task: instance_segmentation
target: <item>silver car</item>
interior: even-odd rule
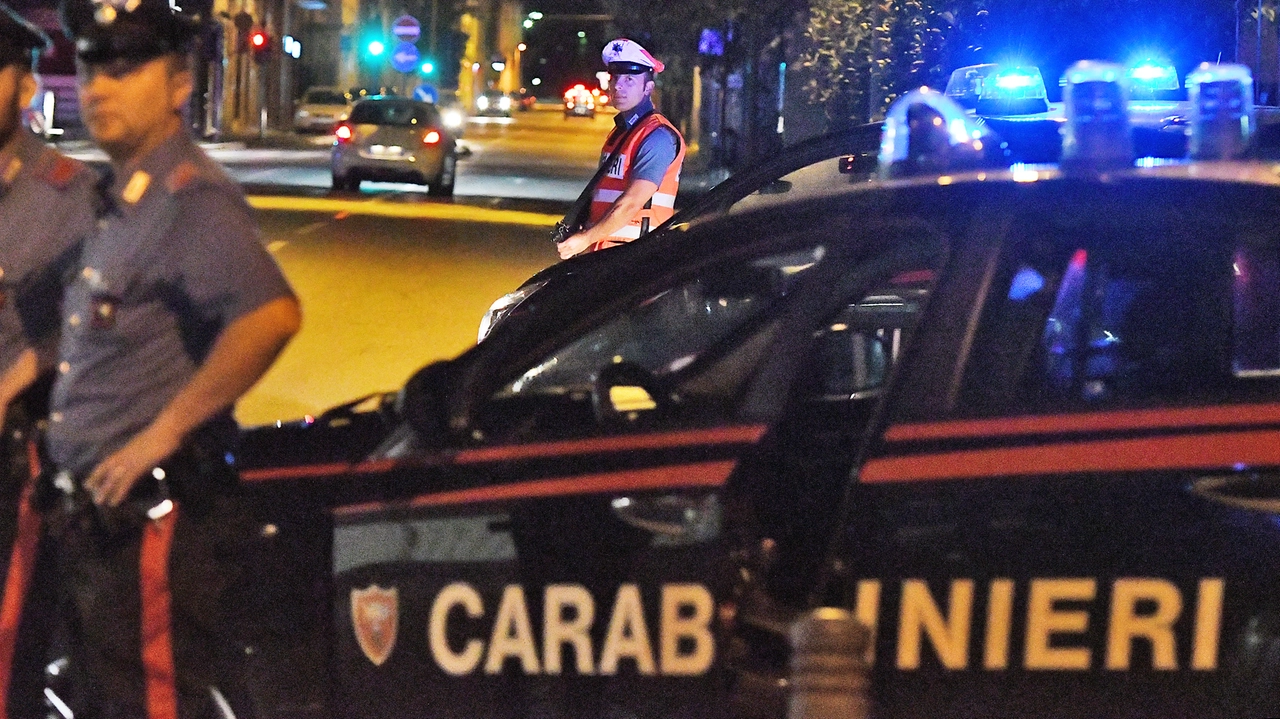
[[[358,190],[362,180],[405,182],[427,185],[429,196],[453,196],[458,152],[454,133],[446,127],[435,105],[405,98],[378,96],[355,103],[349,118],[336,127],[331,164],[333,189]]]
[[[296,110],[294,117],[294,129],[299,132],[312,131],[330,132],[336,124],[347,119],[351,109],[351,103],[347,95],[337,88],[315,87],[307,90]]]

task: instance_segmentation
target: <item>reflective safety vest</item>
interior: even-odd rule
[[[610,235],[608,239],[593,244],[587,251],[594,251],[634,240],[666,221],[674,214],[674,204],[679,182],[679,177],[685,153],[684,142],[676,128],[660,114],[653,112],[638,121],[640,125],[631,133],[615,128],[606,141],[602,154],[607,160],[625,136],[626,141],[613,164],[601,178],[594,190],[588,220],[588,227],[597,223],[605,216],[614,203],[631,184],[631,162],[644,139],[658,127],[664,126],[674,133],[678,145],[676,157],[668,168],[656,192],[646,205],[625,225]]]

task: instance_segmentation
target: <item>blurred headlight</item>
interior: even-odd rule
[[[455,129],[460,128],[463,124],[463,115],[459,110],[453,109],[444,111],[441,115],[443,124],[450,129]]]
[[[547,284],[547,279],[539,282],[528,284],[496,300],[490,307],[482,319],[479,327],[477,343],[481,342],[491,333],[494,328],[508,317],[514,309],[530,296]]]
[[[489,99],[485,96],[480,96],[476,101],[477,107],[481,110],[486,110],[489,105]]]
[[[499,99],[499,109],[504,110],[509,110],[511,106],[511,98],[505,96]]]

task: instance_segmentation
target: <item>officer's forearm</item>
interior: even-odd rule
[[[0,413],[9,406],[15,398],[34,382],[41,370],[40,362],[34,349],[28,348],[22,352],[16,360],[0,376]]]
[[[584,233],[589,237],[592,243],[604,240],[623,227],[638,213],[657,191],[658,185],[646,180],[635,180],[615,202],[603,218]]]
[[[293,298],[281,298],[270,302],[235,320],[222,331],[206,359],[189,382],[159,414],[148,429],[172,440],[174,444],[180,443],[189,432],[231,405],[259,380],[300,327],[301,315],[298,303]]]

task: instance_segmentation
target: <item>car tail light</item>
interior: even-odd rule
[[[423,136],[423,144],[428,145],[434,145],[440,142],[441,136],[439,132],[435,130],[430,130]]]
[[[338,125],[335,129],[335,137],[338,143],[346,143],[351,141],[354,136],[354,131],[351,125],[344,123]]]

